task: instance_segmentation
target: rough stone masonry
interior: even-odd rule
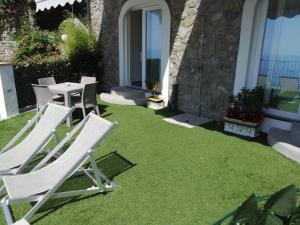
[[[244,0],[166,0],[171,13],[170,77],[169,82],[170,96],[172,99],[172,85],[178,82],[178,97],[177,104],[179,110],[214,119],[222,119],[224,113],[228,104],[228,98],[232,94],[235,76],[236,63],[239,44],[241,20]],[[103,54],[103,74],[101,82],[103,83],[106,90],[119,84],[118,20],[120,11],[127,0],[91,0],[90,5],[92,27],[99,37],[102,44]],[[14,44],[9,38],[6,32],[0,32],[0,58],[3,62],[11,57]],[[204,34],[203,46],[201,49],[201,34]],[[203,53],[203,59],[201,62],[201,56]]]
[[[172,83],[178,83],[178,108],[183,111],[215,119],[221,119],[228,105],[228,99],[233,93],[237,56],[239,46],[240,30],[244,0],[166,0],[169,6],[171,14],[171,32],[170,77],[169,82],[170,94],[172,97]],[[104,68],[102,80],[106,90],[114,86],[117,86],[119,82],[118,68],[119,64],[118,45],[118,20],[120,12],[126,0],[91,0],[91,23],[93,28],[97,33],[102,43]],[[203,46],[201,49],[201,40],[200,38],[202,33],[204,34]],[[203,53],[203,60],[201,63],[201,50]]]
[[[1,30],[0,33],[0,62],[10,62],[13,55],[13,50],[15,46],[15,43],[13,42],[8,34],[8,31],[5,31],[1,33]]]

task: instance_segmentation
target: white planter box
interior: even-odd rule
[[[224,131],[236,134],[243,136],[251,137],[255,137],[259,136],[260,132],[260,124],[254,123],[250,123],[237,120],[233,119],[229,119],[225,118],[225,120]]]
[[[147,107],[153,109],[157,110],[162,109],[165,107],[164,104],[163,100],[162,102],[157,102],[149,101],[148,99],[147,103]]]
[[[19,114],[18,104],[16,91],[14,78],[13,67],[11,64],[5,63],[0,63],[0,119],[6,119],[15,116]]]

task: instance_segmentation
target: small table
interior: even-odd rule
[[[79,83],[65,82],[66,83],[61,83],[53,85],[49,85],[48,87],[52,94],[59,94],[64,95],[64,98],[65,106],[70,108],[71,106],[72,108],[71,95],[71,94],[76,93],[80,93],[82,92],[84,88],[84,84]],[[72,115],[71,113],[67,120],[67,126],[70,127],[72,126]]]

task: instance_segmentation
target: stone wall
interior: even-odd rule
[[[102,16],[104,4],[104,0],[90,0],[90,9],[91,25],[98,36],[100,33],[100,32],[102,21]]]
[[[228,98],[232,94],[233,90],[242,15],[243,0],[166,0],[169,6],[171,14],[171,27],[170,72],[170,94],[172,99],[172,84],[177,82],[179,86],[178,101],[178,108],[183,111],[216,119],[221,119],[228,104]],[[118,20],[119,14],[123,5],[127,0],[91,0],[91,16],[93,29],[98,33],[102,43],[104,71],[103,70],[102,82],[106,90],[119,84],[119,76],[118,67],[119,63],[118,48]],[[203,48],[201,48],[201,40],[200,38],[203,31],[204,36],[203,43]],[[203,53],[203,65],[201,62],[201,50]],[[202,30],[202,17],[204,29]],[[204,17],[200,16],[205,13]]]
[[[10,62],[12,57],[13,57],[13,51],[15,44],[13,41],[12,42],[8,33],[10,32],[6,31],[2,33],[0,31],[0,62]]]
[[[98,34],[101,42],[102,48],[103,59],[102,61],[103,65],[103,69],[101,79],[102,87],[106,92],[112,87],[119,85],[119,74],[118,69],[119,65],[118,46],[118,17],[122,6],[125,1],[119,0],[91,0],[90,4],[91,6],[91,22],[93,30]]]
[[[11,39],[10,34],[14,33],[29,16],[28,13],[26,6],[26,2],[25,1],[21,1],[19,2],[7,3],[3,3],[2,6],[0,17],[0,62],[3,61],[10,61],[13,56],[13,50],[15,46],[15,44]]]
[[[237,0],[225,0],[221,1],[217,0],[206,0],[204,6],[208,12],[212,16],[208,17],[208,23],[206,23],[205,29],[207,33],[206,44],[204,44],[204,72],[202,80],[202,90],[201,94],[202,98],[201,103],[201,114],[205,116],[212,116],[212,118],[222,118],[225,111],[228,106],[229,97],[232,95],[234,86],[237,58],[239,45],[243,5],[243,1]]]

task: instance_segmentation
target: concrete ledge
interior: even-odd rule
[[[264,133],[269,133],[270,129],[275,128],[282,129],[288,131],[292,128],[291,127],[292,123],[290,122],[284,121],[277,119],[265,117],[263,122],[261,126],[261,131]]]
[[[100,94],[100,99],[105,102],[113,104],[124,105],[146,105],[147,101],[145,97],[145,92],[144,90],[136,89],[128,87],[115,87],[111,89],[110,93],[104,93]]]
[[[272,147],[275,150],[288,158],[300,163],[300,147],[290,136],[290,131],[283,130],[283,129],[276,128],[272,128],[269,130],[268,137],[268,142]]]
[[[100,94],[100,99],[105,102],[113,104],[124,105],[146,105],[146,99],[144,98],[136,98],[128,99],[121,97],[123,96],[118,96],[112,95],[108,93],[104,93]]]
[[[121,96],[126,99],[137,98],[145,98],[145,92],[146,91],[137,89],[126,87],[114,87],[113,89],[112,87],[110,94],[116,96]]]

